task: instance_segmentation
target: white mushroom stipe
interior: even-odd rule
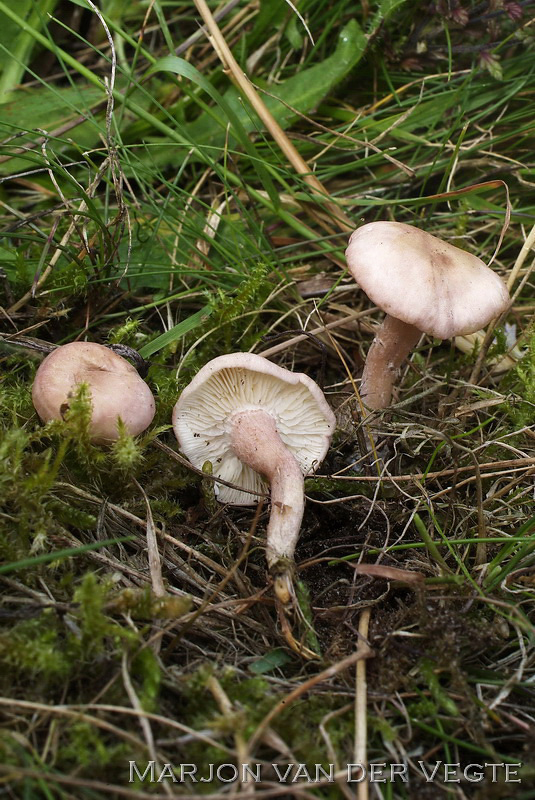
[[[505,282],[477,257],[410,225],[386,221],[366,224],[352,233],[346,253],[349,271],[373,302],[387,313],[369,352],[362,377],[361,395],[369,409],[376,410],[389,406],[397,370],[423,332],[442,339],[475,332],[506,310],[510,300]]]
[[[267,533],[266,559],[270,570],[275,568],[283,559],[292,562],[304,511],[304,479],[302,471],[296,459],[284,444],[276,429],[275,421],[271,415],[261,410],[237,412],[231,419],[231,445],[237,457],[245,464],[269,480],[272,508]]]
[[[219,357],[206,364],[183,392],[174,408],[173,423],[175,434],[184,453],[194,465],[201,467],[207,461],[211,462],[213,475],[235,485],[236,489],[219,483],[217,497],[220,502],[241,505],[254,505],[267,490],[266,480],[271,486],[271,513],[267,533],[267,563],[274,578],[277,597],[283,603],[289,603],[292,593],[291,572],[304,509],[304,476],[314,471],[325,457],[335,425],[335,418],[319,387],[307,375],[291,372],[272,363],[263,357],[248,353],[238,353]]]
[[[415,327],[387,314],[378,331],[368,352],[361,380],[361,396],[366,404],[371,409],[380,409],[389,405],[393,388],[400,366],[421,337],[421,331]]]

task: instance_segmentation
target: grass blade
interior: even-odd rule
[[[91,543],[77,547],[68,548],[43,554],[18,561],[0,565],[0,574],[5,574],[19,570],[30,568],[44,563],[48,563],[82,554],[86,552],[95,550],[115,544],[132,540],[134,536],[124,536]]]
[[[140,354],[143,358],[147,358],[160,350],[164,347],[179,340],[209,317],[211,313],[211,306],[204,306],[202,309],[176,325],[140,349]]]

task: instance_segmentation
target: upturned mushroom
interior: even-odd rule
[[[374,339],[367,356],[362,377],[361,396],[366,406],[372,410],[382,409],[390,404],[393,385],[399,368],[423,332],[441,339],[472,333],[483,327],[507,309],[510,301],[507,287],[500,277],[475,256],[408,224],[385,221],[379,221],[364,225],[352,234],[346,254],[349,271],[370,299],[387,313]]]
[[[213,475],[238,488],[215,483],[219,502],[237,505],[255,505],[268,488],[266,482],[271,486],[271,512],[267,532],[266,556],[269,569],[274,578],[277,599],[285,605],[293,598],[292,572],[294,553],[304,510],[304,476],[313,472],[325,457],[335,426],[335,418],[319,386],[305,374],[293,373],[252,353],[236,353],[215,358],[204,366],[182,393],[173,411],[173,427],[182,451],[195,466],[202,467],[207,461],[211,462]]]
[[[103,345],[85,342],[73,342],[57,348],[44,359],[37,371],[32,390],[32,398],[35,409],[43,422],[64,418],[73,393],[80,384],[85,383],[90,387],[92,413],[89,432],[92,442],[99,444],[111,443],[119,438],[118,419],[122,420],[128,433],[135,436],[145,430],[152,421],[155,411],[154,397],[148,386],[129,362]]]

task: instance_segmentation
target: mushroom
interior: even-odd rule
[[[93,442],[103,444],[117,440],[119,436],[118,423],[119,417],[130,434],[137,435],[148,427],[155,413],[155,403],[151,390],[132,365],[125,359],[100,344],[84,342],[73,342],[57,348],[46,357],[38,368],[32,388],[32,398],[35,409],[43,422],[62,418],[68,409],[72,392],[82,383],[88,383],[91,392],[92,413],[90,427],[90,437]]]
[[[236,353],[215,358],[204,366],[182,393],[173,411],[173,427],[182,451],[195,466],[200,467],[208,461],[212,464],[213,475],[237,487],[214,483],[219,502],[240,505],[254,505],[267,490],[266,480],[271,486],[271,512],[267,532],[266,556],[269,569],[274,578],[276,597],[286,606],[294,595],[291,577],[294,553],[304,510],[304,476],[313,472],[325,457],[335,426],[335,417],[318,385],[305,374],[293,373],[255,354]]]
[[[361,397],[370,410],[381,409],[389,405],[397,370],[423,332],[442,339],[476,332],[508,308],[510,300],[507,287],[500,277],[475,256],[408,224],[384,221],[365,224],[352,234],[346,254],[349,271],[373,302],[387,313],[369,350],[362,375]]]

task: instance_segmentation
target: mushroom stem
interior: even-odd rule
[[[421,336],[421,331],[416,327],[387,314],[374,339],[367,356],[362,377],[361,388],[361,397],[366,406],[373,411],[387,407],[390,403],[392,390],[398,370],[402,363]]]
[[[270,482],[272,508],[267,531],[267,562],[271,573],[276,576],[276,591],[281,600],[289,603],[291,591],[291,582],[288,577],[292,567],[295,548],[299,533],[304,510],[304,479],[300,465],[283,442],[277,430],[274,418],[267,412],[258,409],[236,412],[231,419],[231,445],[236,456],[244,463],[265,477]],[[288,597],[282,600],[286,592]]]

